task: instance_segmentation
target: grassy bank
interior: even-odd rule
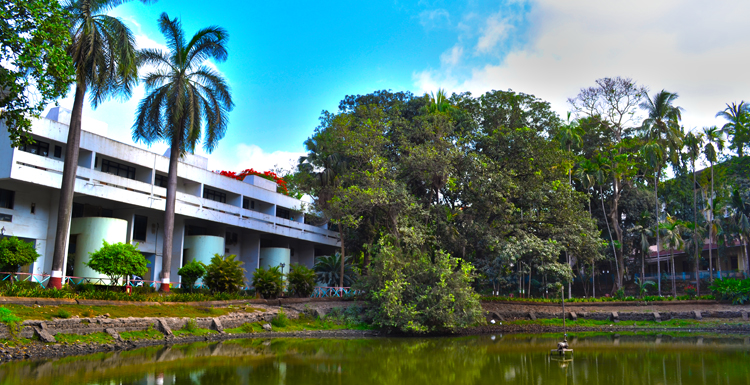
[[[579,319],[574,321],[570,320],[565,320],[565,326],[572,328],[575,327],[580,327],[596,329],[609,326],[646,328],[661,329],[667,328],[710,329],[726,326],[746,326],[750,327],[750,323],[733,320],[729,321],[721,320],[708,320],[674,319],[666,320],[661,322],[651,321],[621,321],[616,323],[610,320],[601,320]],[[538,319],[536,320],[516,320],[503,322],[503,325],[535,325],[543,327],[563,327],[563,319]]]
[[[245,307],[233,306],[222,308],[203,307],[186,305],[156,305],[152,306],[118,305],[91,306],[81,305],[37,306],[31,306],[8,304],[2,306],[9,309],[22,320],[46,320],[71,318],[77,316],[81,318],[92,318],[107,314],[109,318],[144,317],[216,317],[239,311],[250,312],[260,312],[264,310],[250,306]]]

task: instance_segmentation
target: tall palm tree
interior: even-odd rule
[[[713,165],[718,161],[718,155],[724,149],[724,142],[721,130],[715,126],[707,128],[703,128],[703,132],[706,142],[703,153],[710,164],[711,178],[711,193],[709,199],[709,208],[707,208],[707,213],[709,216],[707,220],[709,228],[709,261],[710,281],[713,282],[712,259],[712,246],[714,231],[717,224],[714,217],[714,203],[715,199],[714,180],[714,170]]]
[[[125,99],[130,97],[132,89],[138,80],[138,63],[134,37],[131,32],[118,18],[107,15],[109,11],[129,0],[68,0],[63,6],[71,18],[71,44],[67,50],[74,64],[76,87],[74,102],[69,127],[58,209],[56,232],[52,264],[52,272],[49,287],[62,288],[62,270],[67,251],[65,247],[68,239],[80,145],[82,110],[85,96],[88,91],[91,105],[95,108],[106,99],[117,95]],[[144,3],[150,3],[150,0],[140,0]]]
[[[657,141],[650,141],[641,149],[642,155],[647,161],[647,162],[654,170],[655,209],[655,219],[657,254],[656,260],[657,270],[658,294],[661,295],[661,272],[660,249],[661,248],[659,227],[660,223],[660,209],[658,201],[658,190],[659,174],[658,170],[663,161],[664,155],[662,146]]]
[[[746,276],[750,277],[750,267],[747,246],[748,237],[750,236],[750,204],[743,199],[738,189],[735,189],[732,194],[732,198],[733,220],[736,230],[738,236],[742,245],[744,258],[744,263],[746,272]]]
[[[430,103],[426,106],[428,113],[443,113],[448,112],[450,108],[455,108],[450,102],[447,97],[444,89],[438,89],[436,94],[431,93],[425,95],[428,99]]]
[[[664,246],[670,249],[670,258],[672,281],[673,298],[677,298],[676,289],[676,281],[675,277],[676,273],[674,261],[674,250],[681,250],[684,246],[684,241],[682,237],[682,232],[684,228],[682,221],[674,219],[670,216],[667,216],[666,221],[660,226],[660,230],[664,233]]]
[[[228,56],[226,46],[229,35],[223,28],[212,26],[199,30],[190,40],[186,40],[181,24],[177,19],[170,19],[166,13],[162,13],[159,19],[159,26],[167,41],[169,52],[153,49],[141,50],[141,56],[144,64],[154,65],[155,70],[143,77],[148,95],[140,102],[132,131],[133,141],[151,143],[162,140],[171,144],[164,223],[163,261],[161,290],[169,291],[177,179],[177,166],[180,157],[188,152],[193,152],[197,144],[202,140],[204,150],[210,152],[214,150],[226,132],[229,111],[234,108],[229,87],[222,75],[204,63],[208,58],[222,63]]]
[[[745,145],[750,141],[750,106],[743,101],[738,104],[734,102],[728,105],[724,110],[717,113],[715,117],[722,117],[728,121],[721,129],[727,134],[731,143],[730,147],[736,151],[739,157],[743,157]]]
[[[685,137],[684,142],[686,149],[686,155],[689,159],[691,165],[693,177],[693,207],[694,219],[692,227],[693,233],[692,237],[694,257],[694,269],[696,280],[696,293],[700,297],[700,279],[699,274],[701,253],[703,242],[698,235],[699,229],[698,230],[697,190],[696,171],[695,162],[701,153],[701,149],[704,139],[703,133],[697,133],[689,132]]]
[[[568,154],[572,157],[572,146],[578,147],[582,146],[583,129],[580,126],[577,120],[571,121],[571,112],[567,112],[567,123],[561,127],[558,135],[558,139],[563,149],[567,149]],[[573,188],[572,181],[572,167],[568,170],[569,178],[569,183],[572,189]],[[565,252],[567,261],[572,270],[571,259],[566,248]],[[571,282],[568,282],[568,288],[569,298],[572,298]]]

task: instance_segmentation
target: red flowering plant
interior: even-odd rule
[[[695,296],[697,291],[695,286],[691,285],[687,285],[684,290],[687,295],[691,297],[693,297]]]
[[[275,173],[271,171],[266,171],[260,172],[255,170],[251,168],[242,171],[238,173],[231,171],[220,171],[219,174],[225,176],[242,181],[249,175],[257,176],[276,183],[277,185],[277,192],[285,195],[290,196],[287,186],[287,182]]]

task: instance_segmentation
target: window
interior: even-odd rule
[[[0,208],[13,209],[14,207],[14,198],[15,192],[10,190],[8,190],[0,189]]]
[[[0,221],[11,222],[12,222],[12,215],[4,214],[0,214]]]
[[[114,162],[102,158],[102,164],[101,171],[104,172],[131,179],[135,179],[135,168],[133,167]]]
[[[221,192],[219,191],[204,187],[203,198],[223,203],[226,203],[226,193]]]
[[[40,141],[36,141],[32,144],[23,144],[17,148],[23,151],[42,156],[47,157],[49,152],[49,143],[44,142]]]
[[[244,197],[243,200],[243,209],[254,210],[255,208],[255,201],[250,199],[246,197]]]
[[[139,215],[134,216],[133,240],[146,241],[148,220],[148,217]]]
[[[62,147],[60,146],[55,145],[54,153],[54,157],[59,158],[61,158],[62,152]]]
[[[166,176],[157,174],[155,177],[155,182],[153,183],[157,186],[165,188],[167,187],[168,177]]]
[[[285,219],[290,219],[290,211],[286,209],[277,207],[276,214],[276,216]]]

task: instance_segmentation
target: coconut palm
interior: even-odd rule
[[[709,228],[709,259],[710,281],[713,282],[712,261],[712,244],[715,227],[714,212],[715,191],[714,188],[714,171],[713,166],[718,159],[718,154],[724,149],[724,142],[721,130],[714,126],[709,128],[704,128],[703,132],[706,142],[703,153],[710,164],[711,180],[711,191],[709,199],[709,208],[706,209],[708,215],[707,220]]]
[[[332,287],[338,284],[342,287],[345,285],[350,286],[354,283],[355,278],[355,274],[352,268],[352,260],[351,256],[343,258],[343,262],[340,253],[336,253],[332,256],[323,256],[316,258],[316,259],[313,269],[316,273],[318,281],[330,287]],[[343,276],[342,277],[340,267],[343,263],[345,267]]]
[[[673,298],[677,298],[675,277],[676,273],[674,261],[674,254],[675,250],[681,250],[684,246],[684,241],[682,237],[682,232],[685,227],[682,221],[675,219],[668,215],[665,222],[660,226],[660,230],[664,235],[664,246],[670,250],[670,258],[672,281]]]
[[[227,59],[227,33],[223,28],[212,26],[200,30],[187,42],[181,24],[177,19],[170,19],[166,13],[162,13],[159,19],[159,26],[167,41],[169,52],[153,49],[141,50],[141,56],[144,64],[152,65],[156,68],[144,77],[147,94],[139,105],[135,122],[132,128],[133,141],[151,143],[162,140],[170,143],[170,155],[164,225],[162,284],[161,289],[168,292],[171,264],[177,179],[177,166],[179,158],[187,152],[193,152],[197,144],[202,141],[205,152],[213,151],[225,134],[229,112],[233,107],[229,86],[220,73],[204,63],[209,58],[221,63]]]
[[[580,126],[577,120],[571,121],[571,113],[567,112],[567,123],[561,127],[558,135],[558,139],[562,147],[572,156],[572,146],[579,147],[583,144],[582,138],[583,134],[583,130]],[[569,183],[572,188],[572,168],[568,169],[569,179]],[[571,260],[566,248],[565,252],[567,261],[572,270]],[[572,298],[571,282],[568,282],[568,288],[569,298]]]
[[[431,93],[425,95],[428,99],[430,103],[426,106],[428,113],[443,113],[448,112],[450,108],[455,108],[448,99],[444,90],[439,88],[436,94]]]
[[[745,147],[750,139],[750,106],[743,101],[738,104],[734,103],[728,104],[725,109],[717,113],[715,117],[721,117],[727,120],[722,129],[727,135],[731,143],[730,147],[736,151],[739,157],[743,156]]]
[[[732,217],[736,233],[741,243],[743,249],[744,261],[747,276],[750,276],[750,267],[747,246],[748,237],[750,236],[750,204],[744,200],[737,189],[732,192],[732,198],[731,202],[732,210]]]
[[[701,152],[701,148],[703,144],[704,138],[703,134],[690,132],[685,136],[684,143],[686,150],[686,155],[690,161],[693,177],[693,209],[694,219],[692,227],[693,231],[692,239],[693,245],[692,249],[694,253],[694,268],[696,280],[696,294],[700,297],[700,279],[699,274],[701,253],[703,241],[698,235],[699,229],[698,223],[697,196],[697,190],[699,187],[696,180],[696,170],[695,163]]]
[[[69,127],[58,209],[56,233],[52,265],[52,276],[49,282],[50,287],[61,288],[63,263],[67,254],[66,245],[68,238],[80,145],[82,110],[85,96],[88,92],[91,105],[95,108],[106,99],[117,96],[128,99],[138,79],[138,63],[134,37],[131,32],[120,19],[106,13],[129,0],[68,0],[63,6],[70,17],[71,43],[67,50],[74,64],[76,89]],[[140,0],[144,3],[150,3],[150,0]]]

